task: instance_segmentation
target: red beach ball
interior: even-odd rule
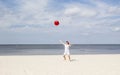
[[[55,22],[54,20],[54,25],[57,26],[59,25],[59,21],[57,19]]]

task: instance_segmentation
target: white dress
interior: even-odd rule
[[[70,50],[69,49],[70,45],[64,44],[65,49],[64,50],[64,55],[70,55]]]

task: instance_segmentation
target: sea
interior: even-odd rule
[[[58,44],[0,44],[0,56],[5,55],[62,55],[64,51],[64,45]],[[70,54],[73,55],[80,55],[95,54],[120,54],[120,44],[73,44],[70,48]]]

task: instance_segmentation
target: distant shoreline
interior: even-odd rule
[[[60,44],[0,44],[1,45],[62,45]],[[71,44],[74,45],[120,45],[120,44]]]

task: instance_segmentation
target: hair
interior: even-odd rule
[[[67,41],[65,42],[69,45],[70,44],[69,41]]]

